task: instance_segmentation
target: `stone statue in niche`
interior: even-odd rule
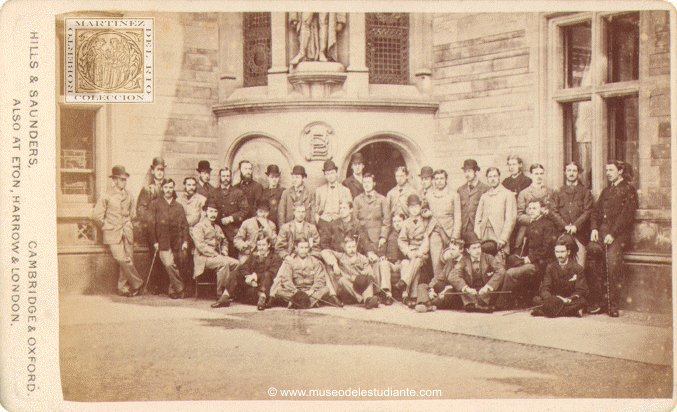
[[[325,62],[338,60],[336,43],[338,34],[344,29],[346,22],[346,13],[332,12],[291,12],[289,15],[289,20],[293,30],[297,33],[300,45],[298,54],[290,61],[290,65],[295,66],[302,61],[305,60]]]

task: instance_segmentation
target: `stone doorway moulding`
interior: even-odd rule
[[[236,161],[239,161],[238,156],[240,152],[246,145],[254,143],[259,143],[263,145],[267,145],[277,150],[280,155],[279,159],[284,159],[285,164],[279,161],[276,161],[281,170],[282,179],[281,184],[287,179],[290,174],[292,166],[299,163],[297,160],[281,140],[273,136],[259,132],[249,132],[236,138],[229,146],[226,151],[222,164],[233,170],[233,183],[237,183],[235,176],[235,170],[238,166]],[[254,173],[254,179],[260,182],[265,182],[265,176],[262,176],[262,171],[265,171],[267,164],[262,164],[253,158],[248,160],[252,161],[255,168]]]
[[[418,174],[424,158],[424,153],[420,146],[412,139],[402,134],[390,131],[385,131],[370,135],[359,140],[346,151],[344,157],[340,160],[339,173],[340,179],[344,179],[348,171],[351,155],[371,144],[380,142],[387,143],[400,151],[403,157],[409,172],[411,182],[415,184],[414,176]]]

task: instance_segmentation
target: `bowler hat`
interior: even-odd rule
[[[109,177],[114,178],[112,177],[123,178],[127,179],[130,175],[126,172],[125,167],[120,165],[115,165],[112,169],[111,175]]]
[[[480,240],[474,231],[469,231],[464,237],[465,246],[468,247],[476,243],[480,243]]]
[[[354,154],[353,154],[351,158],[351,163],[355,163],[364,164],[364,158],[362,154],[363,153],[358,152]]]
[[[338,168],[332,160],[328,160],[324,162],[323,168],[323,172],[325,172],[333,170],[338,170]]]
[[[309,295],[299,289],[291,298],[290,301],[293,308],[304,309],[308,309],[311,305],[311,301]]]
[[[407,206],[410,206],[418,204],[419,206],[421,203],[421,201],[418,195],[414,194],[412,194],[408,196],[407,201]]]
[[[267,169],[265,173],[267,176],[276,175],[276,176],[280,176],[280,170],[278,166],[273,164],[267,166]]]
[[[510,269],[511,268],[520,266],[524,264],[524,258],[521,257],[515,254],[510,254],[506,259],[506,266],[505,264],[506,269]]]
[[[196,170],[199,172],[206,171],[212,172],[210,171],[213,169],[211,169],[209,161],[205,160],[201,160],[198,162],[198,166]]]
[[[463,165],[462,169],[465,170],[469,169],[473,169],[476,171],[480,171],[480,169],[475,159],[466,159],[463,164]]]
[[[211,199],[208,199],[205,203],[204,207],[202,208],[206,211],[210,207],[218,210],[219,209],[218,205],[216,201]]]
[[[422,166],[421,172],[419,176],[421,179],[431,177],[433,177],[433,169],[429,166],[424,166],[423,168]]]
[[[369,276],[361,274],[356,276],[354,281],[353,284],[353,289],[356,293],[361,294],[368,288],[371,283]]]
[[[165,162],[163,158],[159,157],[157,157],[153,159],[151,167],[154,169],[158,167],[165,168],[166,168]]]
[[[299,165],[297,165],[293,167],[291,174],[294,175],[300,175],[304,177],[304,178],[308,176],[307,175],[304,167]]]
[[[481,244],[482,252],[489,255],[496,256],[498,252],[498,247],[497,242],[491,239],[488,239],[483,241],[482,242]]]

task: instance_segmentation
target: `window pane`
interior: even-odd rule
[[[94,159],[96,110],[62,108],[60,112],[60,172],[61,190],[63,195],[83,195],[94,196]]]
[[[369,80],[371,84],[409,84],[409,17],[407,13],[366,13],[366,64],[369,69]]]
[[[638,182],[639,151],[638,142],[639,131],[638,108],[638,97],[634,96],[626,97],[612,98],[607,101],[609,130],[608,133],[609,138],[608,147],[608,159],[615,160],[621,160],[632,165],[633,181]]]
[[[582,101],[580,102],[567,103],[563,105],[564,119],[564,164],[573,161],[577,162],[580,168],[580,173],[582,183],[587,187],[591,187],[592,148],[592,105],[591,101]]]
[[[62,194],[67,195],[91,195],[93,191],[92,188],[93,173],[69,173],[63,172],[61,175],[61,186]]]
[[[271,14],[268,12],[253,12],[249,13],[244,13],[244,45],[243,50],[244,56],[244,68],[243,87],[263,86],[267,85],[267,80],[268,70],[272,67],[271,35]]]
[[[563,29],[564,72],[564,88],[586,87],[591,85],[590,71],[591,57],[591,27],[590,22],[585,22],[561,28]]]
[[[619,82],[639,79],[639,12],[629,14],[612,16],[605,19],[606,23],[607,56],[608,60],[608,82]]]

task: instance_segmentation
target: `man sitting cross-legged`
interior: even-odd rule
[[[582,317],[587,304],[586,298],[588,291],[587,280],[583,269],[571,256],[576,254],[575,250],[576,244],[574,238],[570,235],[566,234],[561,236],[556,242],[554,250],[557,261],[549,264],[545,271],[545,275],[540,286],[539,294],[533,300],[536,305],[541,305],[531,312],[532,316],[545,316],[549,317],[566,316]]]
[[[343,244],[344,252],[339,252],[328,249],[322,250],[322,255],[326,263],[332,267],[335,276],[337,276],[338,292],[341,298],[344,303],[352,301],[359,303],[364,302],[366,310],[378,307],[379,303],[379,298],[374,295],[375,276],[370,260],[364,255],[357,253],[357,240],[353,237],[345,237]]]
[[[191,233],[195,245],[194,256],[194,278],[201,276],[205,269],[216,269],[217,283],[217,293],[220,297],[217,302],[211,305],[213,308],[229,306],[230,296],[234,291],[237,283],[235,274],[239,264],[237,260],[228,256],[228,244],[221,227],[216,224],[218,213],[218,204],[210,198],[204,206],[205,215],[199,223],[195,225]]]
[[[239,269],[238,280],[238,292],[237,294],[244,303],[257,304],[257,309],[261,311],[264,310],[267,303],[273,281],[277,274],[282,263],[282,258],[271,250],[271,238],[264,233],[259,233],[256,238],[256,248]]]
[[[492,313],[494,297],[489,293],[500,290],[505,274],[505,267],[500,261],[490,254],[482,253],[481,241],[473,231],[466,233],[465,242],[467,254],[461,258],[449,275],[449,280],[455,291],[464,292],[461,296],[465,310],[471,312]]]
[[[297,241],[293,257],[284,260],[273,283],[270,293],[273,299],[284,304],[291,308],[307,309],[318,305],[318,300],[328,301],[329,291],[326,285],[326,272],[321,261],[310,255],[310,246],[307,239],[302,238]]]

